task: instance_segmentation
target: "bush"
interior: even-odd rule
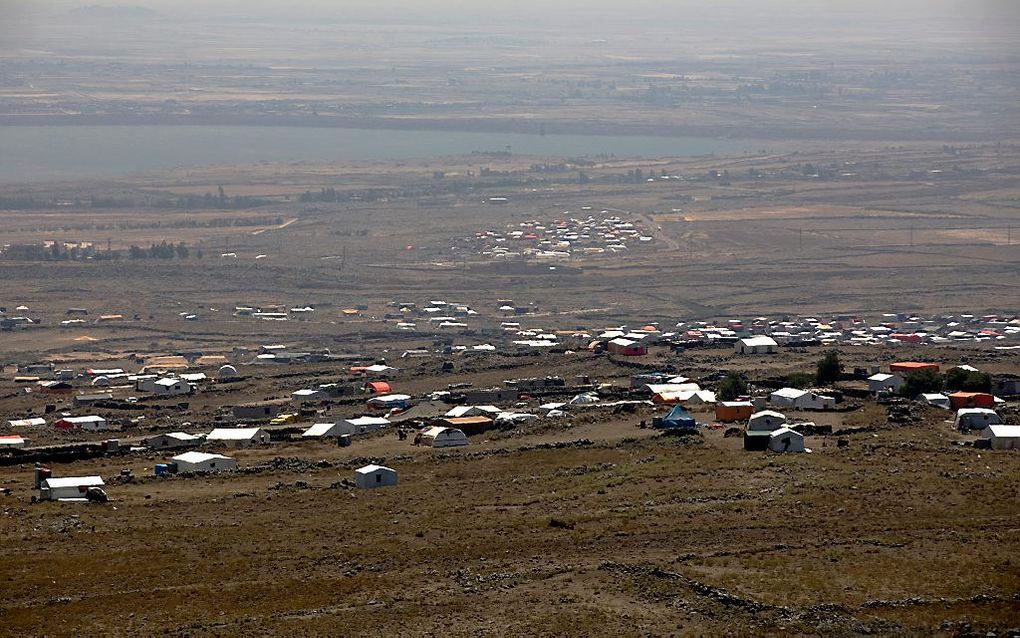
[[[990,392],[992,383],[990,375],[979,372],[963,370],[959,368],[955,368],[946,373],[945,378],[945,388],[950,391],[981,392]]]
[[[840,380],[843,370],[842,365],[839,359],[837,352],[833,351],[828,353],[818,362],[817,367],[816,380],[818,384],[823,385],[829,384]]]
[[[922,370],[906,374],[904,378],[904,382],[899,391],[902,396],[909,398],[914,398],[923,393],[931,393],[940,392],[943,388],[943,378],[939,373],[932,370]]]
[[[790,387],[801,389],[806,389],[812,386],[815,381],[815,376],[809,373],[801,372],[796,372],[786,376],[786,384]]]
[[[716,393],[719,400],[726,401],[730,401],[747,394],[748,388],[747,383],[739,373],[731,371],[727,373],[726,377],[717,384]]]

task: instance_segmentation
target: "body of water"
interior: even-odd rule
[[[91,177],[113,177],[180,166],[305,161],[316,162],[414,159],[466,154],[477,151],[500,151],[556,157],[575,157],[611,154],[620,157],[653,157],[702,155],[740,150],[741,143],[710,138],[635,136],[551,135],[423,130],[237,126],[195,126],[167,125],[93,126],[59,125],[55,126],[0,126],[0,181],[6,182]]]

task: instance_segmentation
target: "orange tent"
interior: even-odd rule
[[[370,391],[374,394],[387,394],[391,392],[391,388],[389,383],[381,381],[370,381],[364,385],[366,390]]]

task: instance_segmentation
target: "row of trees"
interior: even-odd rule
[[[991,376],[985,373],[954,368],[943,375],[932,370],[925,370],[905,374],[904,382],[899,391],[900,395],[909,398],[914,398],[923,393],[933,393],[945,391],[990,392],[992,384]],[[843,367],[837,352],[829,352],[817,362],[815,373],[796,373],[789,375],[786,379],[787,384],[793,387],[805,388],[814,385],[828,385],[840,380],[843,375]],[[721,400],[728,401],[747,394],[748,384],[741,374],[731,370],[717,385],[716,390],[717,397]]]
[[[191,251],[183,241],[177,244],[169,243],[164,240],[158,244],[152,243],[148,249],[133,245],[129,247],[128,256],[132,259],[171,259],[175,258],[186,259],[191,255]],[[202,250],[198,249],[195,253],[196,258],[200,258],[204,257]]]

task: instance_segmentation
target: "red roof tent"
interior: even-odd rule
[[[971,408],[988,408],[990,409],[994,407],[994,399],[993,395],[987,393],[971,392],[956,392],[948,395],[952,409]]]
[[[364,388],[375,394],[387,394],[391,392],[391,388],[389,383],[381,381],[370,381],[365,384]]]
[[[940,365],[936,363],[916,362],[898,362],[890,365],[890,372],[908,373],[926,370],[930,370],[934,372],[940,372]]]

